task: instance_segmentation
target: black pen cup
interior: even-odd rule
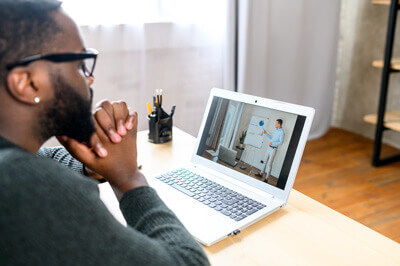
[[[167,114],[163,111],[162,110],[162,115],[158,116],[154,113],[148,115],[147,117],[149,121],[149,126],[148,141],[155,144],[164,143],[168,142],[172,140],[172,130],[173,124],[172,117]]]

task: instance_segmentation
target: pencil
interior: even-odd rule
[[[150,102],[147,102],[147,107],[149,115],[152,113],[152,109],[151,104]]]

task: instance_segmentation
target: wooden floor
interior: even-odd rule
[[[400,162],[377,168],[371,166],[371,161],[373,141],[355,134],[332,127],[326,135],[319,139],[309,141],[306,147],[301,166],[295,182],[294,188],[312,198],[390,238],[400,243]],[[386,145],[383,149],[383,154],[388,155],[395,154],[400,152]]]
[[[261,181],[265,179],[266,174],[265,173],[261,174],[264,176],[261,178],[254,175],[260,173],[260,169],[258,169],[240,160],[236,159],[237,165],[233,167],[227,163],[224,162],[218,159],[217,162],[218,163],[227,167],[235,170],[249,176]],[[270,175],[269,179],[268,177],[267,183],[273,186],[277,186],[278,178],[272,175]],[[206,151],[205,151],[202,156],[210,160],[213,160],[213,156],[212,156]],[[241,166],[245,166],[245,170],[240,168]]]

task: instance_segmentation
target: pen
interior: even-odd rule
[[[152,109],[151,104],[149,101],[147,104],[147,107],[149,115],[152,113]]]
[[[161,120],[161,110],[162,110],[160,106],[158,109],[157,107],[157,119],[160,120]]]
[[[174,105],[171,110],[170,117],[171,117],[171,119],[174,114],[176,106]]]

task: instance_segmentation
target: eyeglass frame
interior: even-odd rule
[[[94,58],[92,69],[88,70],[85,64],[82,64],[82,71],[86,77],[92,77],[95,68],[98,52],[98,51],[92,48],[88,48],[83,51],[76,53],[62,53],[44,54],[40,54],[26,57],[16,62],[12,63],[6,65],[6,69],[9,71],[16,67],[22,66],[26,66],[36,61],[43,60],[52,62],[56,63],[69,62],[73,61],[86,59],[90,58]]]

